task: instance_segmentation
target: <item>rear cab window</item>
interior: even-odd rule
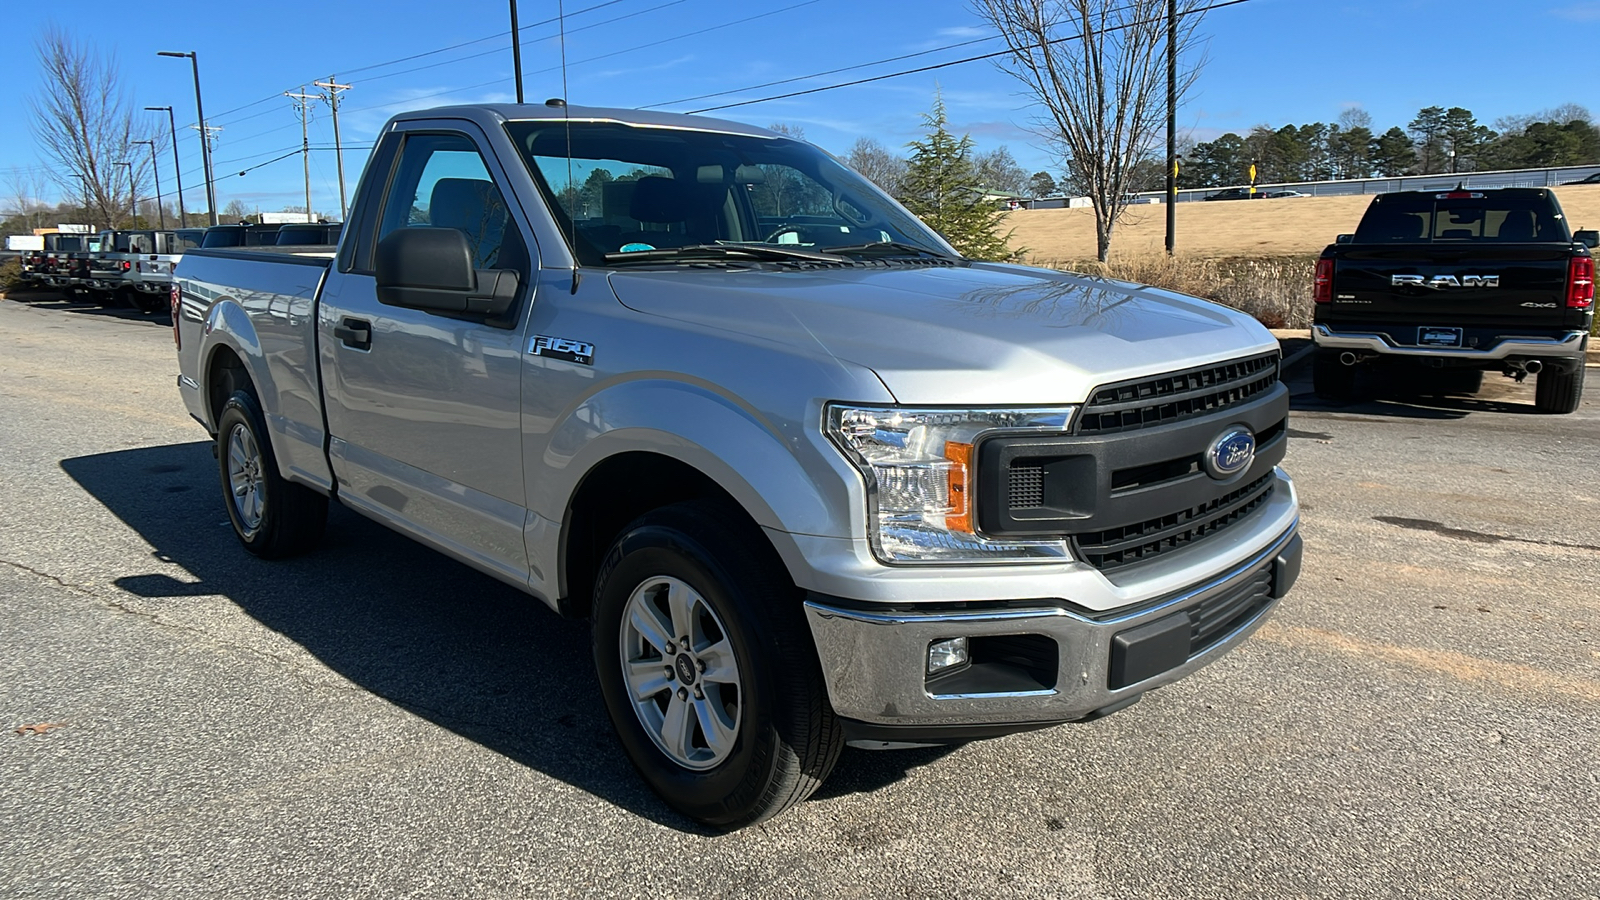
[[[1481,191],[1411,192],[1382,195],[1373,200],[1355,233],[1355,243],[1568,243],[1572,238],[1557,200],[1547,191]]]

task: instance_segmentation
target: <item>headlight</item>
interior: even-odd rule
[[[1071,558],[1064,541],[994,541],[977,534],[975,485],[977,441],[994,431],[1062,433],[1068,426],[1075,408],[998,410],[869,408],[829,404],[825,413],[827,435],[861,473],[867,486],[868,529],[874,553],[884,563],[947,563],[1055,561]]]

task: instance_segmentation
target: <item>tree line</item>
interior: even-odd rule
[[[1468,108],[1434,106],[1421,109],[1405,127],[1395,125],[1380,133],[1375,130],[1369,113],[1359,108],[1347,109],[1335,123],[1288,124],[1276,129],[1260,124],[1244,135],[1230,132],[1208,142],[1193,143],[1181,157],[1179,187],[1204,188],[1250,183],[1250,165],[1255,164],[1257,183],[1282,183],[1600,164],[1600,134],[1587,109],[1572,103],[1542,112],[1501,118],[1493,128],[1481,124]]]

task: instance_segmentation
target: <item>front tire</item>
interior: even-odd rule
[[[704,824],[731,829],[765,820],[804,800],[825,780],[842,750],[843,731],[832,711],[798,594],[769,545],[717,508],[686,502],[654,511],[632,522],[611,547],[596,583],[593,629],[594,658],[605,704],[627,755],[652,789],[677,811]]]
[[[1564,373],[1551,368],[1545,368],[1536,376],[1535,405],[1539,412],[1551,414],[1568,414],[1577,410],[1581,401],[1585,370],[1581,360],[1574,372]]]
[[[305,486],[289,482],[280,475],[259,405],[252,393],[238,389],[225,404],[218,421],[217,452],[222,491],[229,518],[238,539],[248,552],[267,559],[284,558],[308,551],[319,542],[324,531],[328,508],[327,497]]]

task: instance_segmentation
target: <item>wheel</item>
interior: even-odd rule
[[[677,811],[703,823],[724,828],[739,828],[775,815],[809,796],[827,777],[842,750],[843,731],[831,709],[798,594],[772,550],[761,538],[733,525],[734,518],[714,506],[690,503],[661,508],[632,522],[611,547],[596,582],[593,629],[594,656],[604,701],[627,755],[652,789]]]
[[[237,537],[248,551],[263,558],[283,558],[304,552],[315,546],[324,532],[328,508],[327,497],[307,487],[290,482],[280,476],[257,399],[250,393],[239,389],[227,401],[218,420],[217,453],[222,491],[229,518]]]
[[[1581,361],[1572,373],[1560,372],[1553,368],[1545,368],[1536,375],[1535,406],[1539,412],[1555,414],[1567,414],[1576,411],[1581,400],[1585,371]]]
[[[1313,360],[1313,384],[1316,395],[1320,398],[1327,400],[1341,401],[1353,398],[1355,393],[1356,367],[1343,365],[1335,352],[1318,351]]]

